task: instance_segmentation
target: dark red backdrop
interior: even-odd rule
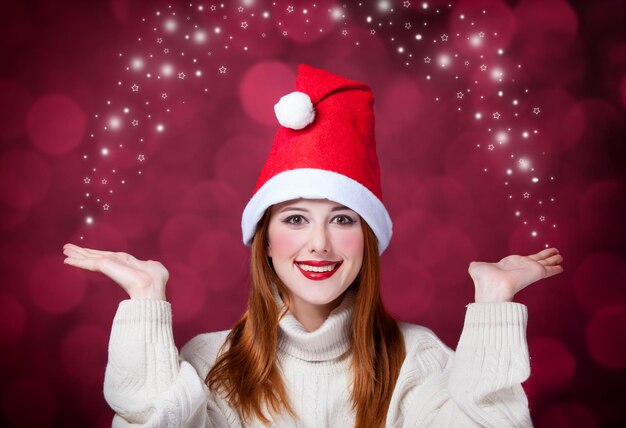
[[[426,325],[453,347],[462,326],[464,307],[472,299],[472,284],[465,270],[472,259],[494,261],[507,254],[536,252],[547,244],[558,247],[565,258],[565,273],[526,289],[519,300],[528,305],[532,376],[525,386],[537,427],[588,427],[625,425],[626,310],[624,112],[626,101],[626,48],[623,2],[501,1],[430,2],[426,10],[420,2],[292,2],[294,12],[287,11],[288,2],[245,1],[161,4],[120,0],[94,2],[64,1],[2,2],[0,89],[0,261],[3,279],[0,294],[0,426],[109,426],[112,415],[101,393],[110,323],[123,292],[107,279],[64,266],[60,247],[66,242],[134,253],[139,258],[161,260],[172,273],[168,291],[173,304],[175,337],[180,345],[199,332],[229,328],[245,307],[247,250],[240,242],[239,219],[276,129],[271,107],[278,97],[292,90],[296,65],[302,61],[370,84],[376,96],[377,129],[386,203],[394,221],[394,238],[383,258],[384,299],[393,314],[401,319]]]

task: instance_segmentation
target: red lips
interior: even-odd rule
[[[296,265],[302,274],[308,279],[316,281],[328,279],[336,272],[343,262],[342,261],[336,262],[332,261],[312,260],[302,261],[296,262]],[[336,264],[333,270],[325,272],[318,272],[306,271],[299,266],[299,263],[311,266],[319,267],[331,265]]]

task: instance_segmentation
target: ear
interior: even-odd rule
[[[266,247],[266,253],[267,257],[271,258],[272,256],[272,251],[271,246],[268,242],[268,245]]]

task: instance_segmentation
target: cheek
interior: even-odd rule
[[[268,252],[268,256],[273,257],[289,256],[298,251],[298,250],[302,245],[301,241],[295,233],[288,231],[281,231],[273,230],[268,235],[269,245]]]
[[[337,244],[339,250],[343,253],[350,256],[362,259],[363,254],[364,250],[364,241],[363,236],[361,231],[355,231],[355,233],[349,233],[343,234],[338,237]]]

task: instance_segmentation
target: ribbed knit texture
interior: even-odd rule
[[[527,315],[525,306],[514,303],[468,304],[464,328],[455,354],[429,330],[423,327],[401,323],[407,354],[388,410],[387,427],[447,426],[481,426],[504,427],[531,426],[526,397],[520,385],[528,376],[529,368],[525,332]],[[236,409],[232,409],[225,400],[209,391],[203,381],[218,354],[227,332],[210,333],[197,336],[184,347],[179,358],[173,340],[171,326],[171,309],[169,303],[155,300],[130,300],[121,303],[113,323],[105,383],[105,397],[116,413],[113,426],[146,426],[229,427],[262,426],[253,420],[245,426]],[[288,312],[279,323],[278,363],[283,375],[292,406],[299,417],[295,420],[287,415],[273,416],[273,427],[352,427],[355,415],[350,398],[352,375],[350,368],[350,330],[354,296],[349,293],[318,330],[309,332]]]
[[[328,361],[338,358],[349,351],[352,316],[352,311],[355,298],[353,292],[348,292],[338,307],[334,310],[326,321],[315,332],[308,332],[289,311],[279,322],[279,341],[278,348],[290,356],[306,361]]]

